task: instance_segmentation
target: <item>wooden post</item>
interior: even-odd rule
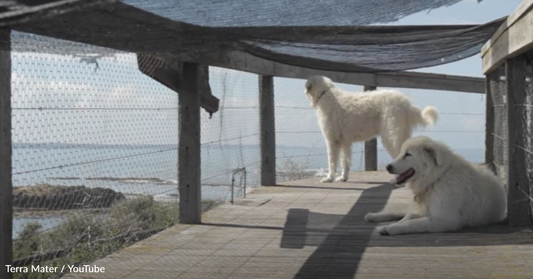
[[[498,89],[500,75],[499,71],[496,71],[487,75],[486,76],[486,116],[485,139],[485,163],[491,170],[495,172],[494,157],[494,124],[495,118],[494,105],[492,97],[493,92]]]
[[[364,146],[365,158],[365,171],[377,171],[377,139],[375,138],[365,142]],[[376,86],[364,86],[364,91],[371,91],[376,90]]]
[[[207,76],[202,72],[208,70],[208,67],[193,63],[183,63],[183,70],[180,82],[182,90],[179,93],[179,148],[178,152],[179,190],[179,211],[180,223],[193,224],[201,223],[201,160],[200,127],[200,88],[205,81],[201,78]]]
[[[12,168],[11,115],[11,56],[10,29],[0,29],[0,231],[0,278],[12,278],[12,274],[7,272],[6,265],[12,265],[12,227],[13,223],[12,192]]]
[[[526,61],[523,55],[506,60],[507,94],[507,103],[508,145],[507,176],[508,194],[508,222],[510,226],[526,226],[530,225],[529,183],[528,176],[528,171],[526,161],[526,151],[520,148],[526,148],[526,134],[525,127],[527,127],[525,111],[526,97]]]
[[[261,159],[261,186],[271,186],[276,185],[276,170],[275,127],[274,100],[273,76],[263,76],[259,75],[259,93],[260,115],[260,137]]]

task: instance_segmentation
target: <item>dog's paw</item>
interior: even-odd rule
[[[319,182],[325,183],[329,183],[333,182],[333,177],[326,177],[320,180],[322,181]]]
[[[396,185],[397,181],[396,176],[390,180],[389,183],[393,185]]]
[[[375,219],[375,214],[370,212],[368,213],[364,216],[364,220],[367,222],[372,222],[370,223],[378,222]]]
[[[376,227],[374,231],[378,234],[383,236],[387,236],[391,234],[388,231],[388,226],[379,226],[377,227]]]
[[[348,177],[347,177],[340,176],[336,178],[335,181],[338,182],[346,182],[348,179]]]

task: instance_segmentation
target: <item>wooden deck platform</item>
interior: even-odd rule
[[[280,186],[259,188],[234,205],[228,204],[222,205],[205,214],[203,225],[178,225],[94,263],[97,267],[105,267],[105,273],[68,274],[65,278],[162,278],[198,278],[205,279],[228,278],[240,279],[261,278],[462,278],[533,278],[533,233],[528,229],[512,229],[502,225],[450,233],[395,236],[378,236],[373,233],[374,224],[365,223],[363,217],[367,212],[380,210],[386,203],[406,202],[406,189],[395,187],[386,183],[391,177],[383,172],[366,172],[350,176],[352,181],[345,183],[322,184],[316,179],[291,182]]]

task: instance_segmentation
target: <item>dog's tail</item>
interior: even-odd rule
[[[411,123],[426,126],[433,126],[436,124],[438,117],[438,113],[435,107],[431,106],[429,106],[425,107],[422,111],[418,108],[413,106],[411,110],[412,114],[412,119]]]
[[[424,108],[421,113],[422,119],[424,120],[425,126],[429,125],[430,126],[434,126],[436,123],[438,118],[438,114],[436,108],[432,106],[428,106]]]

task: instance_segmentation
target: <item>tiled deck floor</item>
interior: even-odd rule
[[[387,203],[398,203],[406,200],[406,190],[386,184],[391,176],[382,172],[368,172],[352,175],[350,183],[321,184],[315,179],[291,182],[280,186],[259,188],[235,205],[228,204],[222,205],[205,214],[202,225],[178,225],[94,263],[98,266],[107,268],[105,274],[69,274],[64,278],[181,278],[215,279],[220,278],[250,279],[255,278],[526,278],[533,278],[533,235],[529,229],[511,229],[500,225],[451,233],[396,236],[380,236],[373,234],[374,224],[365,223],[362,218],[367,212],[379,210]]]

